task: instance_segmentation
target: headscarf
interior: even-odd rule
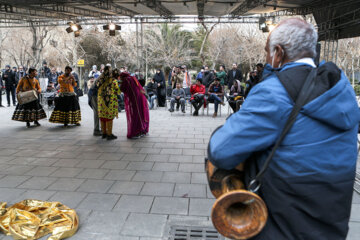
[[[241,94],[241,82],[238,80],[236,80],[237,84],[237,87],[236,92],[239,94]],[[235,92],[235,87],[233,84],[230,91],[232,92]]]

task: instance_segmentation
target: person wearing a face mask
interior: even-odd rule
[[[209,70],[209,67],[207,66],[205,66],[203,77],[203,79],[202,83],[206,88],[207,90],[211,84],[215,80],[215,76],[213,72]]]
[[[245,186],[255,191],[265,202],[269,215],[265,226],[259,234],[251,239],[271,240],[276,239],[346,239],[348,233],[357,158],[357,139],[360,114],[354,91],[344,72],[331,62],[322,63],[317,67],[314,62],[317,54],[316,47],[318,40],[318,33],[314,26],[300,18],[289,18],[280,22],[268,36],[265,50],[267,55],[262,80],[253,87],[239,111],[231,115],[223,126],[214,131],[209,143],[208,154],[209,159],[217,168],[231,170],[246,161]],[[255,180],[255,186],[251,187],[251,180]]]
[[[20,66],[19,69],[16,74],[16,82],[18,83],[22,77],[23,78],[26,74],[26,73],[23,66]]]

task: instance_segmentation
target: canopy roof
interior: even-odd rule
[[[300,15],[313,14],[319,27],[320,38],[325,39],[327,32],[336,32],[329,34],[335,38],[355,37],[360,35],[360,7],[359,0],[344,0],[340,1],[334,0],[249,0],[100,0],[27,0],[12,0],[4,1],[0,0],[0,23],[7,27],[14,26],[23,26],[30,23],[42,24],[51,23],[61,25],[66,21],[76,21],[82,23],[88,21],[112,19],[125,16],[131,19],[153,17],[160,19],[166,19],[170,22],[173,17],[177,18],[188,15],[195,16],[200,21],[209,17],[220,17],[227,16],[227,19],[234,18],[244,17],[256,14],[273,14]]]

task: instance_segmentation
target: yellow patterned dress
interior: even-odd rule
[[[81,120],[81,115],[80,106],[76,95],[74,89],[77,85],[73,76],[71,75],[68,76],[62,75],[58,77],[58,82],[60,86],[60,90],[59,97],[55,97],[55,106],[54,110],[51,115],[49,122],[56,123],[61,123],[66,125],[69,124],[79,124]]]
[[[120,89],[117,80],[112,78],[112,77],[99,78],[97,84],[99,88],[98,93],[98,114],[101,121],[108,121],[118,117],[118,95],[120,95]]]

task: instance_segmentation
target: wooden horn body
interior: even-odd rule
[[[267,208],[263,200],[256,194],[246,190],[245,189],[243,181],[243,164],[239,165],[236,169],[231,170],[217,169],[207,158],[205,161],[205,167],[210,189],[212,193],[217,199],[212,208],[211,218],[214,226],[218,231],[219,233],[228,238],[235,239],[248,239],[258,234],[262,230],[266,223],[268,215]]]

